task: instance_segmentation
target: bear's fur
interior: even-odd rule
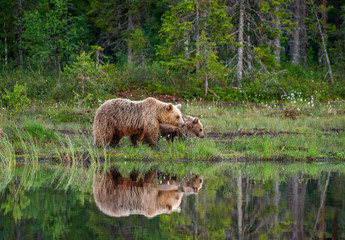
[[[199,119],[196,116],[195,118],[190,116],[184,115],[183,118],[186,124],[184,127],[176,127],[169,124],[160,124],[159,127],[160,132],[162,137],[166,138],[168,140],[173,140],[176,138],[181,138],[183,139],[189,136],[189,135],[193,135],[200,138],[204,138],[205,134],[204,133],[203,126]]]
[[[159,124],[169,124],[175,127],[182,127],[185,125],[180,111],[181,105],[173,105],[159,101],[154,98],[150,97],[140,101],[134,101],[119,98],[110,100],[107,101],[98,108],[94,120],[93,128],[95,145],[99,147],[109,144],[110,146],[114,146],[118,144],[122,137],[126,136],[130,136],[130,140],[135,145],[145,137],[146,141],[151,145],[156,145],[158,136]]]
[[[5,135],[1,127],[0,129],[0,137],[4,137]]]
[[[158,188],[160,190],[175,190],[179,189],[185,194],[183,195],[197,194],[202,187],[203,183],[203,176],[198,175],[194,175],[189,179],[185,180],[181,180],[181,181],[175,178],[174,178],[167,180],[161,181],[161,182]]]
[[[158,189],[158,179],[157,172],[152,171],[142,176],[137,181],[137,177],[134,173],[131,177],[122,177],[119,172],[115,170],[112,170],[104,175],[95,173],[93,181],[93,193],[96,204],[101,211],[109,216],[118,217],[128,216],[134,214],[139,214],[151,218],[160,214],[169,214],[173,212],[180,211],[180,204],[183,196],[183,192],[178,190],[172,190],[162,191]]]

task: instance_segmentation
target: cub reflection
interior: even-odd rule
[[[159,184],[158,176],[156,171],[149,172],[139,177],[137,173],[132,173],[128,176],[122,176],[117,170],[113,169],[104,174],[94,174],[93,185],[93,193],[96,204],[101,211],[109,216],[118,217],[128,216],[134,214],[139,214],[151,218],[157,215],[163,214],[167,214],[180,211],[180,204],[184,193],[189,194],[196,194],[202,186],[203,178],[199,176],[195,176],[185,181],[174,180],[170,181],[163,181]]]
[[[197,194],[201,188],[203,183],[203,176],[195,175],[189,179],[185,180],[179,180],[175,178],[170,179],[161,181],[158,188],[160,190],[179,189],[185,194],[183,195]]]

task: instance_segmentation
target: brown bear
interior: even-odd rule
[[[162,102],[154,98],[150,97],[140,101],[134,101],[119,98],[110,100],[107,101],[98,108],[94,120],[93,128],[95,145],[99,147],[109,144],[111,146],[116,146],[123,136],[130,136],[131,142],[135,145],[145,137],[146,140],[151,146],[156,145],[158,136],[159,124],[169,124],[175,127],[181,127],[185,126],[180,110],[181,106],[180,104],[175,106],[171,104]]]
[[[179,180],[175,178],[170,179],[161,181],[159,186],[158,189],[161,190],[178,190],[178,189],[184,193],[184,195],[198,194],[199,190],[202,188],[203,182],[203,176],[197,175],[195,175],[191,177],[191,178],[183,180]]]
[[[178,190],[170,190],[162,191],[158,189],[158,177],[156,171],[152,171],[145,174],[138,179],[136,174],[133,174],[129,177],[123,177],[118,171],[113,169],[104,175],[95,173],[93,181],[93,193],[96,204],[101,211],[109,216],[118,217],[128,216],[134,214],[139,214],[151,218],[160,214],[169,214],[173,212],[179,212],[181,201],[183,196],[183,192]]]
[[[186,124],[185,126],[181,128],[177,127],[167,124],[160,124],[159,129],[162,137],[164,137],[168,140],[173,140],[176,138],[181,138],[183,139],[189,136],[189,135],[193,135],[202,138],[204,138],[205,134],[204,133],[203,126],[199,119],[196,116],[195,118],[190,116],[184,115],[183,118]]]

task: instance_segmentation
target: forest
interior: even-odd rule
[[[0,6],[0,239],[253,239],[345,239],[345,89],[345,0],[130,0],[1,0]],[[184,119],[197,119],[199,135],[167,139],[158,131],[160,119],[146,120],[156,123],[155,144],[148,145],[143,132],[138,143],[131,141],[142,129],[141,125],[114,144],[99,146],[95,144],[95,127],[97,111],[108,99],[125,98],[135,101],[152,97],[164,102],[160,109],[177,109],[180,131]],[[106,193],[113,188],[120,188],[116,181],[130,184],[127,198],[136,203],[148,202],[147,206],[158,206],[155,217],[146,218],[140,207],[124,209],[128,216],[112,216],[104,206],[126,205],[109,195],[103,205],[97,203],[95,192]],[[158,107],[143,111],[123,108],[109,117],[140,112],[137,119],[123,122],[137,122],[156,111]],[[102,176],[114,180],[108,187],[95,187]],[[140,201],[147,191],[148,201]]]
[[[18,94],[23,92],[31,100],[58,102],[62,101],[93,106],[103,100],[116,97],[120,91],[139,92],[141,96],[156,94],[168,94],[178,96],[185,100],[194,98],[237,102],[247,101],[262,102],[284,99],[292,93],[297,93],[304,98],[312,96],[322,101],[345,97],[345,87],[343,75],[345,70],[345,4],[339,0],[277,0],[273,1],[235,0],[163,0],[159,1],[149,0],[104,1],[98,0],[81,1],[77,0],[5,0],[0,3],[1,14],[0,19],[0,95],[17,89]],[[7,97],[2,97],[2,106],[8,108],[11,104]]]

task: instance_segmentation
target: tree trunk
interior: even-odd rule
[[[23,14],[22,5],[22,0],[19,0],[18,5],[19,3],[19,27],[18,31],[19,41],[19,63],[22,67],[23,65],[23,48],[22,39],[23,25],[22,12]]]
[[[238,189],[237,194],[238,198],[237,201],[237,210],[238,230],[238,234],[239,238],[237,239],[242,240],[243,238],[243,225],[242,225],[243,220],[242,203],[242,176],[241,171],[240,169],[237,179],[237,189]]]
[[[280,64],[280,57],[281,49],[280,32],[281,29],[279,19],[276,15],[275,20],[275,22],[274,27],[277,32],[279,32],[279,35],[277,36],[275,36],[274,40],[275,50],[274,55],[275,53],[275,59],[278,64]],[[274,9],[276,13],[280,10],[280,6],[278,5],[277,4],[274,8]]]
[[[100,51],[98,48],[96,51],[96,60],[95,67],[98,68],[100,60]]]
[[[47,62],[46,67],[48,71],[49,66],[50,58],[49,40],[49,36],[47,32],[46,35],[46,52]],[[47,11],[46,13],[46,22],[47,26],[49,24],[48,13]],[[57,87],[59,85],[58,81],[57,83]]]
[[[247,29],[248,33],[247,35],[247,39],[248,53],[247,51],[248,59],[248,70],[250,71],[252,68],[252,59],[253,59],[251,51],[251,39],[250,34],[249,34],[251,30],[250,27],[250,23],[248,20],[247,25]]]
[[[198,41],[199,43],[199,3],[200,2],[196,1],[196,32],[195,30],[196,37],[195,35],[196,43],[196,56],[199,56],[200,54],[200,47]],[[199,65],[200,65],[199,61],[197,61],[196,64],[196,72],[198,72],[200,67]]]
[[[243,38],[244,32],[244,0],[240,0],[240,16],[239,20],[238,39],[239,46],[238,49],[238,58],[237,71],[237,75],[235,84],[239,87],[242,87],[242,84],[241,84],[243,76],[243,62],[244,42],[244,36]]]
[[[321,36],[322,44],[324,50],[326,61],[328,67],[328,71],[327,74],[329,74],[331,81],[332,85],[334,83],[332,70],[330,62],[328,55],[328,54],[324,37],[323,33],[319,19],[317,15],[317,13],[314,6],[313,7],[314,13],[316,18],[319,31]]]
[[[133,29],[133,25],[132,14],[131,10],[129,8],[128,15],[128,25],[127,30],[128,28],[128,32],[129,34],[132,29]],[[132,64],[132,48],[129,43],[128,45],[127,54],[127,62],[128,64]]]
[[[205,77],[205,97],[207,95],[208,91],[208,76],[206,72]]]
[[[5,60],[5,65],[9,64],[8,63],[8,52],[7,39],[6,24],[6,16],[4,12],[3,15],[4,23],[3,21],[4,37],[4,44]]]
[[[191,221],[193,229],[193,240],[198,239],[198,230],[197,215],[197,211],[196,207],[198,203],[198,197],[196,194],[195,199],[195,200],[193,204],[192,213],[192,217]]]
[[[327,16],[326,12],[327,6],[327,0],[322,0],[322,16],[321,14],[322,20],[322,24],[323,28],[325,28],[327,21]]]
[[[338,211],[335,211],[334,216],[332,222],[332,240],[335,240],[339,238],[337,238],[338,226]]]
[[[291,62],[294,63],[299,63],[300,59],[300,19],[301,15],[300,6],[300,1],[303,1],[301,0],[295,0],[294,7],[295,21],[297,25],[296,26],[294,31],[292,47],[292,51]]]
[[[273,185],[274,189],[273,207],[275,208],[276,212],[273,217],[274,227],[278,229],[279,220],[278,215],[279,217],[279,202],[280,198],[279,183],[278,181],[274,181]],[[273,236],[274,236],[274,239],[279,239],[278,233],[276,231]]]
[[[298,222],[300,234],[299,238],[301,239],[305,239],[304,223],[303,219],[304,219],[305,206],[306,198],[306,185],[304,182],[300,184],[299,204],[299,222]]]
[[[340,16],[338,15],[340,15],[342,10],[340,6],[339,0],[335,0],[334,4],[335,10],[336,8],[335,21],[335,25],[337,30],[339,30],[341,25]],[[339,40],[339,36],[338,34],[338,38]]]
[[[317,216],[313,229],[313,236],[314,234],[319,220],[323,205],[324,205],[325,197],[326,199],[326,194],[329,182],[330,174],[330,172],[328,172],[327,177],[323,191],[322,196],[321,194],[320,205]]]
[[[300,50],[301,58],[302,56],[304,62],[306,63],[307,59],[307,40],[308,42],[307,28],[305,22],[306,14],[306,0],[301,0],[301,12],[302,12],[300,20]]]
[[[292,185],[293,193],[293,203],[292,201],[293,207],[292,205],[293,211],[294,223],[292,227],[292,235],[293,233],[292,239],[298,239],[298,224],[297,224],[299,212],[298,205],[298,178],[296,173],[293,179],[293,187]]]
[[[324,240],[325,234],[325,203],[323,202],[321,213],[321,222],[319,228],[320,233],[319,235],[318,233],[319,237],[318,239],[320,240]]]

